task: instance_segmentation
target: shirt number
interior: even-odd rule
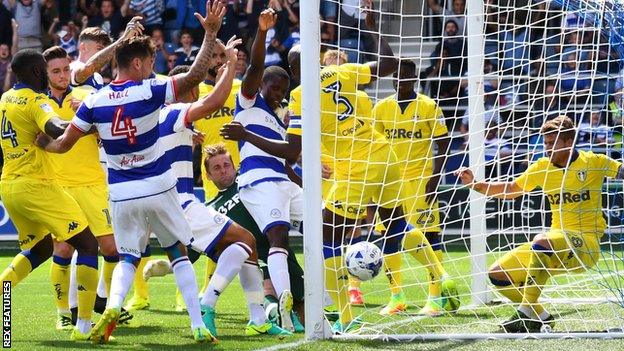
[[[12,127],[12,126],[11,122],[7,120],[6,115],[6,111],[2,110],[1,131],[1,135],[2,139],[10,139],[13,147],[17,147],[18,145],[17,139],[17,135],[15,131]]]
[[[111,128],[111,136],[126,136],[129,145],[132,145],[136,143],[136,138],[137,128],[133,124],[131,118],[127,117],[123,117],[123,107],[119,106],[115,111],[113,122]]]
[[[322,90],[326,93],[332,93],[334,102],[338,105],[342,104],[346,107],[345,111],[337,116],[338,121],[343,121],[353,114],[354,108],[350,101],[345,97],[340,95],[341,87],[341,81],[337,81],[331,84]]]

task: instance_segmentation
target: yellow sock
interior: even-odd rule
[[[147,299],[149,298],[149,294],[147,282],[143,279],[143,270],[145,266],[150,259],[149,257],[142,257],[136,271],[133,284],[134,286],[134,298],[138,298]]]
[[[13,287],[14,287],[29,274],[32,270],[31,262],[26,256],[19,252],[14,258],[9,266],[4,270],[0,276],[0,281],[11,281]]]
[[[527,306],[532,308],[534,312],[538,315],[545,309],[537,302],[541,294],[542,289],[550,277],[548,270],[551,261],[549,256],[544,251],[534,250],[532,248],[525,284],[524,283],[523,296],[521,306]]]
[[[91,320],[92,315],[95,302],[96,292],[99,278],[97,268],[97,257],[92,258],[95,262],[95,267],[85,264],[81,264],[79,255],[76,270],[76,280],[78,288],[77,296],[78,312],[78,318],[81,319]]]
[[[519,303],[522,302],[523,295],[521,289],[516,286],[512,284],[508,286],[496,286],[497,291],[499,292],[510,300],[515,303]]]
[[[358,279],[350,275],[349,274],[348,287],[349,285],[349,290],[355,289],[359,289],[361,284],[361,281]]]
[[[56,256],[50,268],[50,279],[57,308],[58,311],[69,312],[69,294],[68,296],[70,281],[70,265],[63,265],[56,262],[57,261]],[[71,259],[66,260],[71,262]]]
[[[352,311],[350,306],[347,285],[348,277],[348,273],[341,257],[332,257],[325,260],[325,286],[340,314],[340,322],[344,325],[350,323],[353,319]]]
[[[216,262],[215,262],[211,259],[207,259],[204,284],[200,291],[200,295],[203,295],[204,291],[205,291],[216,268]]]
[[[430,280],[429,285],[429,297],[439,297],[441,293],[440,281],[442,277],[446,276],[447,274],[430,245],[423,233],[417,229],[413,229],[405,234],[403,245],[404,249],[429,271]]]
[[[391,293],[394,295],[401,293],[402,289],[402,271],[401,273],[402,256],[400,252],[384,256],[383,265],[384,270],[389,282]]]
[[[439,249],[441,250],[434,250],[434,253],[438,259],[441,265],[443,263],[444,253],[443,255],[443,250]]]
[[[110,296],[110,290],[112,277],[114,269],[119,261],[110,262],[105,259],[103,263],[102,269],[103,271],[103,277],[106,288],[106,296]]]

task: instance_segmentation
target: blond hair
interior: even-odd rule
[[[542,126],[540,132],[544,135],[554,133],[561,137],[562,140],[570,140],[575,138],[576,132],[573,121],[569,117],[565,115],[561,115],[553,119],[546,121]]]

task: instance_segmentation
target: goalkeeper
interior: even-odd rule
[[[599,241],[606,227],[602,212],[602,198],[601,193],[605,177],[624,179],[624,169],[621,163],[603,155],[575,149],[575,130],[572,120],[566,116],[560,116],[544,123],[541,129],[544,139],[546,156],[539,159],[513,182],[496,182],[474,181],[473,173],[468,169],[462,168],[455,172],[464,184],[476,191],[499,199],[513,199],[538,187],[542,189],[550,205],[552,216],[551,228],[544,233],[538,234],[533,240],[510,251],[493,264],[489,270],[489,278],[500,293],[520,306],[510,319],[500,324],[504,331],[512,333],[539,332],[544,325],[554,326],[554,319],[538,301],[543,288],[551,276],[566,273],[579,273],[594,266],[598,260],[600,249]]]

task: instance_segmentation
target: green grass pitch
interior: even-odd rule
[[[173,311],[175,285],[172,276],[149,280],[151,306],[149,310],[136,312],[135,319],[142,325],[138,328],[117,328],[114,334],[116,338],[114,343],[94,346],[90,343],[77,343],[69,340],[69,333],[55,331],[54,326],[56,314],[48,274],[50,266],[48,262],[40,267],[12,291],[12,348],[18,350],[67,350],[90,349],[115,350],[189,350],[211,349],[220,350],[255,350],[283,345],[290,350],[380,350],[389,349],[412,350],[549,350],[624,350],[624,340],[530,340],[504,341],[500,340],[397,343],[374,341],[355,341],[345,342],[329,341],[301,343],[304,336],[300,335],[280,341],[273,337],[244,337],[244,327],[247,320],[247,310],[239,283],[236,279],[221,297],[217,306],[217,322],[221,341],[217,346],[195,344],[191,336],[187,314]],[[361,288],[365,294],[366,308],[356,308],[356,313],[361,314],[368,332],[379,331],[387,333],[425,333],[442,332],[446,333],[471,332],[487,333],[496,331],[498,322],[512,312],[512,307],[502,305],[463,310],[452,316],[429,319],[421,319],[414,315],[424,300],[426,284],[425,271],[410,258],[405,258],[404,284],[410,305],[407,315],[381,318],[377,312],[387,299],[389,293],[385,277],[379,277],[372,281],[363,283]],[[624,315],[622,308],[613,304],[591,305],[577,305],[557,304],[548,306],[550,310],[560,314],[565,321],[556,325],[556,330],[581,330],[588,327],[593,330],[610,327]],[[469,259],[465,252],[452,252],[447,255],[445,266],[456,279],[463,303],[468,304],[469,279],[470,269]],[[203,283],[205,261],[203,257],[195,266],[199,284]],[[4,252],[0,258],[0,266],[5,267],[9,264],[13,253]],[[586,291],[590,291],[594,280],[589,280]],[[562,284],[566,278],[557,278]],[[574,292],[576,297],[583,292]]]

